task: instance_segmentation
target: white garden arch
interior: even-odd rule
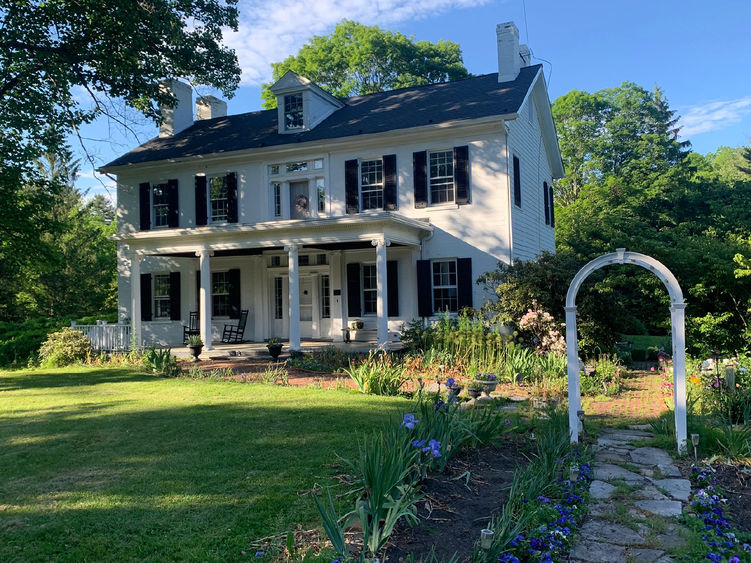
[[[685,305],[682,292],[675,276],[660,262],[649,256],[634,252],[628,252],[624,249],[617,249],[616,252],[601,256],[589,262],[577,273],[570,285],[566,299],[566,335],[568,370],[569,420],[571,441],[577,443],[579,420],[578,413],[581,409],[580,380],[580,368],[578,356],[578,341],[576,319],[577,309],[575,303],[577,294],[582,283],[593,271],[612,264],[632,264],[644,267],[656,275],[667,288],[671,301],[672,348],[674,392],[674,408],[677,444],[679,452],[685,452],[687,435],[686,408],[685,343]]]

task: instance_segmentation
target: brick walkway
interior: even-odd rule
[[[672,402],[672,395],[666,395],[662,387],[663,383],[659,372],[633,372],[630,377],[623,380],[621,395],[601,400],[591,397],[582,397],[582,407],[588,417],[592,416],[600,422],[610,423],[614,417],[620,422],[642,422],[648,418],[656,417],[668,410],[666,402]]]

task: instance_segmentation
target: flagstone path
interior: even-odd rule
[[[685,541],[682,529],[677,520],[688,501],[691,489],[689,480],[681,478],[680,471],[666,451],[653,447],[639,447],[633,443],[652,437],[651,433],[633,427],[625,430],[604,429],[597,442],[590,493],[589,513],[582,526],[578,543],[571,550],[569,560],[573,562],[622,563],[639,561],[665,563],[673,560],[670,554],[672,549],[683,547]]]

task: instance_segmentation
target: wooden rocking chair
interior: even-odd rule
[[[247,321],[249,310],[242,310],[237,325],[224,325],[221,343],[243,343],[244,332]]]
[[[184,334],[184,344],[187,344],[190,336],[196,335],[200,335],[200,331],[199,320],[198,312],[190,312],[189,321],[188,326],[183,326]]]

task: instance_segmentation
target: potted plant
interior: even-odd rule
[[[360,320],[356,320],[351,322],[351,328],[356,330],[361,329],[363,329],[364,325],[364,321]]]
[[[463,387],[455,382],[454,378],[449,377],[446,382],[446,386],[450,396],[457,396],[461,391]]]
[[[191,352],[192,357],[194,362],[200,361],[199,357],[202,351],[203,345],[204,345],[200,336],[201,335],[190,335],[188,338],[188,346]]]
[[[489,397],[491,392],[495,390],[497,386],[497,375],[492,373],[478,373],[474,378],[482,384],[485,395]]]
[[[467,390],[468,394],[471,398],[476,400],[482,393],[483,389],[483,385],[478,381],[473,381],[468,384],[468,388]]]
[[[267,348],[271,356],[275,361],[281,353],[283,347],[281,342],[279,338],[270,338],[267,343]]]

